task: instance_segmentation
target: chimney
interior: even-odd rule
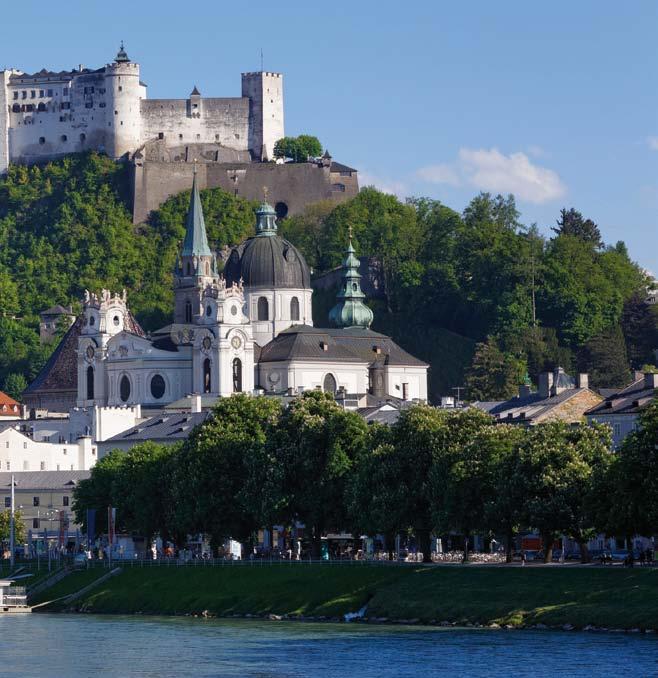
[[[553,383],[551,393],[551,395],[557,395],[567,389],[564,385],[560,385],[561,377],[563,377],[565,373],[563,368],[558,366],[554,369],[553,374]]]
[[[578,373],[576,380],[576,384],[577,388],[585,389],[589,389],[588,373]]]
[[[654,373],[644,373],[644,384],[646,389],[658,389],[658,374]]]
[[[200,413],[202,410],[202,398],[200,394],[191,394],[191,407],[190,409],[191,413]]]
[[[538,393],[542,398],[546,398],[550,397],[553,384],[553,373],[549,372],[544,372],[539,375],[538,388]]]

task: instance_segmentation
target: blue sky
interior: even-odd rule
[[[70,2],[46,3],[27,0],[4,7],[0,65],[34,71],[44,67],[61,70],[81,63],[95,68],[112,59],[122,38],[131,57],[140,63],[150,97],[185,97],[195,83],[207,96],[239,96],[241,71],[258,70],[262,47],[266,69],[284,72],[287,134],[315,133],[336,159],[360,169],[363,180],[401,195],[429,195],[460,211],[479,190],[515,193],[525,223],[535,222],[547,233],[562,206],[574,206],[600,225],[606,243],[624,240],[634,258],[658,275],[658,2],[643,0],[626,3],[586,0],[543,3],[510,0],[469,2],[260,2],[138,2],[130,3]]]

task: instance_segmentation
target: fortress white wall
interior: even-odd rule
[[[242,98],[205,98],[192,96],[188,99],[166,99],[142,100],[141,105],[142,135],[142,143],[163,138],[168,147],[197,143],[206,143],[219,144],[233,149],[245,151],[249,149],[249,101]]]
[[[114,159],[136,151],[147,142],[161,139],[168,148],[193,144],[213,144],[239,152],[249,151],[253,160],[272,159],[275,142],[284,135],[283,100],[283,81],[281,73],[242,73],[242,96],[231,98],[204,98],[195,93],[186,99],[146,99],[146,86],[141,83],[139,65],[132,62],[114,62],[96,70],[82,69],[58,73],[43,71],[36,74],[25,74],[18,71],[2,71],[0,81],[0,172],[6,171],[9,162],[29,163],[56,158],[66,154],[92,150],[106,153]]]

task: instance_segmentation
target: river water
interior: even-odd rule
[[[589,678],[624,675],[636,678],[658,676],[658,636],[641,634],[516,631],[418,627],[209,620],[182,618],[34,614],[0,617],[0,676],[51,678],[82,676],[126,677],[213,676],[243,676],[288,678],[304,676],[380,678],[384,677],[442,675],[451,676],[585,676]]]

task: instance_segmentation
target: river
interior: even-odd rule
[[[623,675],[637,677],[658,676],[658,636],[641,634],[527,631],[278,622],[209,620],[182,618],[38,614],[0,617],[0,676],[51,678],[82,676],[126,677],[225,676],[294,678],[303,676],[371,678],[436,675],[459,676],[568,676],[594,678]]]

